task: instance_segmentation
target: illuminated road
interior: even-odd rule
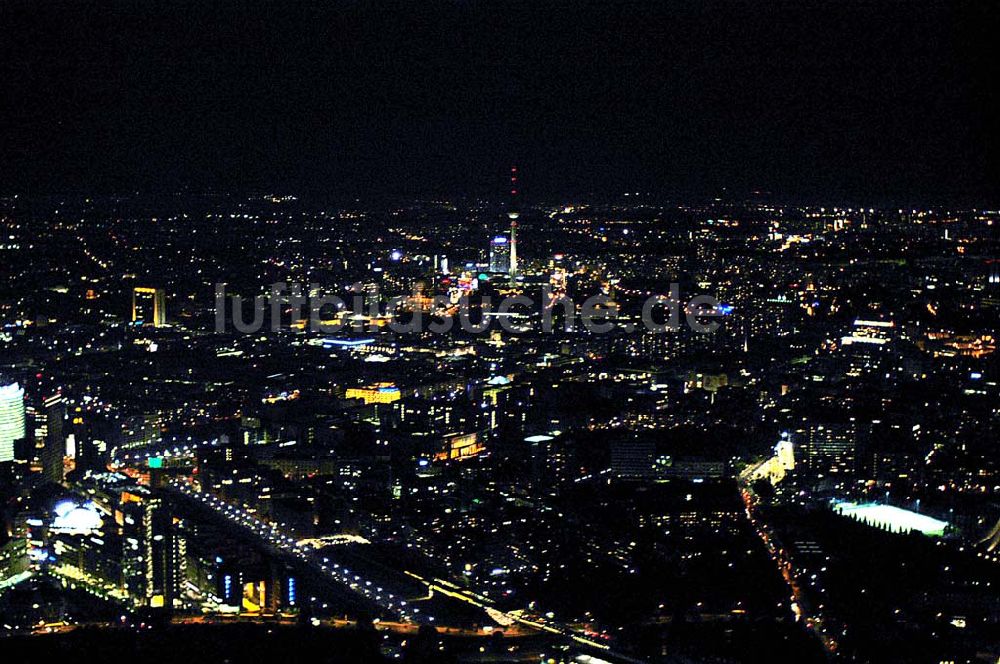
[[[169,621],[174,625],[218,625],[247,624],[297,626],[299,622],[298,616],[282,615],[243,614],[211,614],[191,616],[175,616]],[[48,623],[36,625],[30,634],[39,635],[66,633],[81,628],[121,629],[122,625],[114,622],[89,622],[61,622]],[[388,621],[377,621],[371,624],[376,631],[387,632],[405,636],[417,635],[421,626],[417,624]],[[487,637],[491,635],[492,629],[474,629],[439,625],[434,628],[440,635],[464,637]],[[313,618],[310,624],[314,627],[322,627],[336,629],[355,628],[359,625],[357,621],[338,619],[321,619]],[[534,631],[514,630],[504,630],[505,638],[519,637],[533,635]]]
[[[265,615],[241,613],[228,615],[218,614],[174,617],[171,622],[180,625],[217,625],[239,623],[246,623],[270,625],[276,624],[293,626],[298,624],[298,617],[285,615]],[[375,631],[384,631],[402,635],[414,635],[418,633],[421,625],[415,623],[379,620],[371,623]],[[482,637],[491,636],[493,629],[477,629],[440,625],[436,625],[435,629],[440,634],[450,636],[473,637]],[[340,629],[358,627],[358,621],[335,618],[326,619],[312,618],[311,626]],[[530,635],[535,633],[514,629],[516,630],[504,630],[505,637],[518,637]]]
[[[427,586],[429,594],[439,593],[485,610],[491,618],[503,626],[506,631],[516,625],[522,625],[534,630],[551,634],[571,641],[574,645],[601,652],[604,657],[611,657],[617,661],[640,663],[645,662],[614,651],[606,644],[581,636],[571,626],[555,621],[532,617],[526,617],[521,611],[502,612],[491,606],[491,600],[471,591],[462,589],[455,585],[440,579],[429,580],[407,570],[406,575],[418,580]]]
[[[389,622],[381,624],[394,625],[402,632],[418,629],[421,624],[431,625],[443,632],[453,634],[485,635],[493,630],[466,630],[462,628],[439,626],[434,617],[412,605],[416,600],[408,602],[396,593],[392,593],[316,552],[312,546],[298,541],[274,524],[264,521],[243,507],[231,504],[208,493],[195,490],[187,481],[177,480],[169,485],[173,489],[205,506],[229,522],[253,534],[274,550],[294,557],[316,569],[332,581],[348,588],[400,619],[399,623]],[[506,632],[521,626],[560,637],[569,641],[573,644],[621,661],[638,663],[643,661],[612,651],[608,645],[582,636],[568,625],[524,615],[518,611],[504,612],[492,607],[492,601],[484,596],[440,579],[428,579],[406,570],[405,575],[424,585],[429,593],[421,600],[428,600],[438,595],[481,609]]]
[[[773,533],[768,525],[757,516],[757,497],[746,478],[750,476],[749,472],[745,477],[741,474],[739,483],[746,514],[757,533],[764,543],[771,558],[777,565],[780,573],[791,591],[792,607],[796,620],[802,620],[809,629],[821,642],[828,653],[836,652],[837,642],[827,635],[823,623],[822,614],[812,609],[793,571],[792,564],[783,548],[779,546]]]
[[[264,521],[241,506],[237,506],[217,498],[208,493],[196,491],[188,482],[178,480],[168,486],[205,506],[232,524],[251,533],[274,550],[293,557],[310,566],[332,581],[347,588],[393,615],[407,622],[433,624],[434,616],[421,615],[419,608],[409,606],[406,600],[354,572],[320,555],[309,544],[302,544],[273,524]]]

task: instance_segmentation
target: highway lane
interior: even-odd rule
[[[483,612],[483,622],[496,624],[491,630],[480,629],[479,634],[491,633],[495,629],[508,630],[516,625],[519,630],[527,629],[556,636],[573,646],[613,661],[639,663],[643,661],[612,650],[609,645],[584,636],[566,624],[513,611],[507,612],[496,609],[488,598],[471,590],[464,589],[441,579],[429,579],[407,570],[403,573],[427,587],[427,596],[407,601],[398,589],[389,590],[323,556],[321,552],[308,544],[300,542],[277,526],[258,517],[242,506],[233,505],[206,492],[198,492],[188,481],[176,480],[168,486],[182,495],[198,502],[229,522],[253,534],[273,550],[293,557],[312,566],[332,581],[355,592],[397,618],[399,624],[428,625],[441,629],[440,621],[416,605],[421,600],[437,599],[443,597],[477,608]],[[462,630],[458,626],[444,629]]]

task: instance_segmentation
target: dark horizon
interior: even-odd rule
[[[653,199],[728,196],[738,199],[765,190],[781,203],[994,206],[1000,202],[1000,153],[997,140],[998,8],[970,3],[839,4],[814,1],[765,5],[730,2],[645,7],[630,3],[531,5],[460,2],[384,9],[359,1],[334,7],[255,2],[237,6],[115,4],[104,6],[8,3],[0,33],[0,75],[7,91],[0,115],[0,145],[5,156],[0,191],[11,194],[248,191],[364,198],[449,195],[492,196],[502,189],[507,166],[519,164],[528,201],[570,196],[614,199],[626,191],[650,192]]]

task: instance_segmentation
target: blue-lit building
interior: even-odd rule
[[[507,236],[500,235],[493,238],[490,243],[489,266],[490,272],[497,273],[506,273],[510,272],[511,266],[511,245]]]

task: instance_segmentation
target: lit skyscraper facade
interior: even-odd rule
[[[44,400],[44,405],[46,420],[46,433],[42,457],[43,473],[47,480],[58,484],[63,482],[64,458],[66,454],[66,436],[64,432],[64,423],[66,411],[64,398],[60,392]]]
[[[492,273],[508,273],[511,269],[511,244],[509,240],[506,236],[501,235],[493,238],[490,245],[489,268]]]
[[[15,382],[10,385],[0,386],[0,462],[10,462],[14,460],[14,442],[25,437],[25,417],[24,390]]]
[[[854,470],[856,450],[856,429],[853,422],[847,423],[834,423],[816,424],[810,427],[805,445],[806,461],[810,469],[821,474],[834,473],[849,473]]]
[[[133,290],[132,309],[132,321],[155,327],[160,327],[166,324],[166,316],[165,293],[162,289],[145,287],[137,287]]]

